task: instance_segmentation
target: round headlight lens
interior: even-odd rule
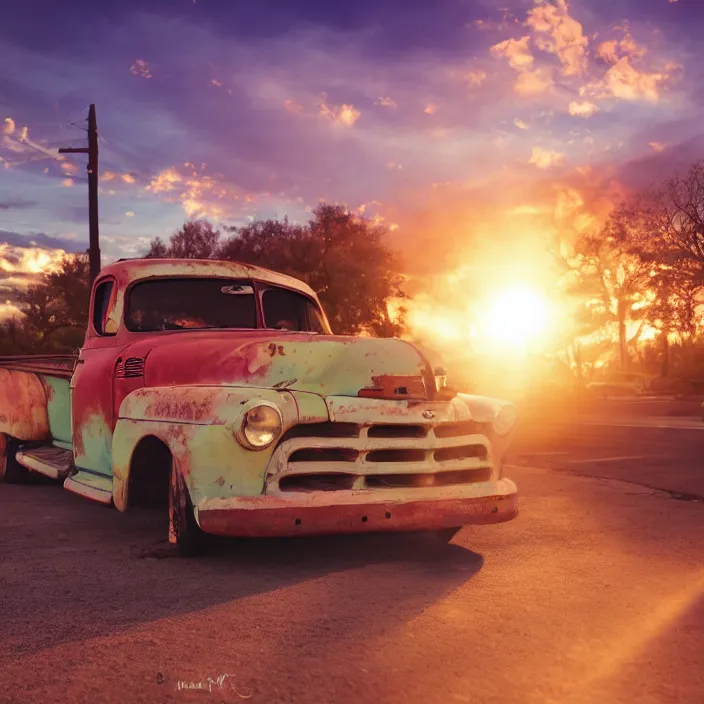
[[[278,438],[282,430],[282,420],[280,412],[272,406],[266,405],[258,405],[248,410],[245,415],[242,424],[242,435],[247,444],[256,449],[262,449],[268,446]]]
[[[501,407],[494,420],[493,425],[494,432],[498,435],[501,436],[505,435],[512,431],[517,421],[517,411],[515,407],[509,404],[508,404]]]

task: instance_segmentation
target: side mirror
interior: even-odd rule
[[[112,318],[108,318],[105,324],[104,333],[106,335],[115,335],[118,331],[118,323]]]

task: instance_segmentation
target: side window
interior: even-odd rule
[[[318,307],[308,301],[306,304],[308,324],[308,330],[315,333],[326,334],[326,331],[323,317]]]
[[[306,297],[293,291],[283,289],[271,288],[264,291],[262,299],[265,324],[267,328],[297,331],[306,331],[322,333],[326,332],[322,316],[313,302]]]
[[[93,325],[96,332],[100,335],[115,334],[113,333],[107,333],[105,328],[109,313],[111,304],[113,301],[114,281],[108,280],[99,285],[96,289],[94,302],[93,321]]]
[[[307,323],[305,313],[305,300],[295,293],[282,289],[267,289],[263,294],[263,309],[266,328],[282,329],[294,331],[307,330]]]

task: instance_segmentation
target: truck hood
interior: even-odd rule
[[[380,376],[432,377],[434,371],[427,356],[420,348],[401,340],[317,335],[316,334],[263,331],[174,332],[131,345],[120,353],[123,359],[136,357],[145,359],[145,386],[177,385],[228,385],[279,388],[311,392],[323,395],[357,396],[361,389],[377,386]]]

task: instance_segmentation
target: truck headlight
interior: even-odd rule
[[[264,449],[273,443],[281,434],[283,426],[283,421],[279,409],[272,404],[258,404],[247,410],[243,416],[238,435],[239,442],[252,449]]]
[[[512,431],[515,426],[517,419],[517,410],[512,404],[506,404],[500,408],[493,421],[493,429],[496,434],[500,436],[506,435]]]

